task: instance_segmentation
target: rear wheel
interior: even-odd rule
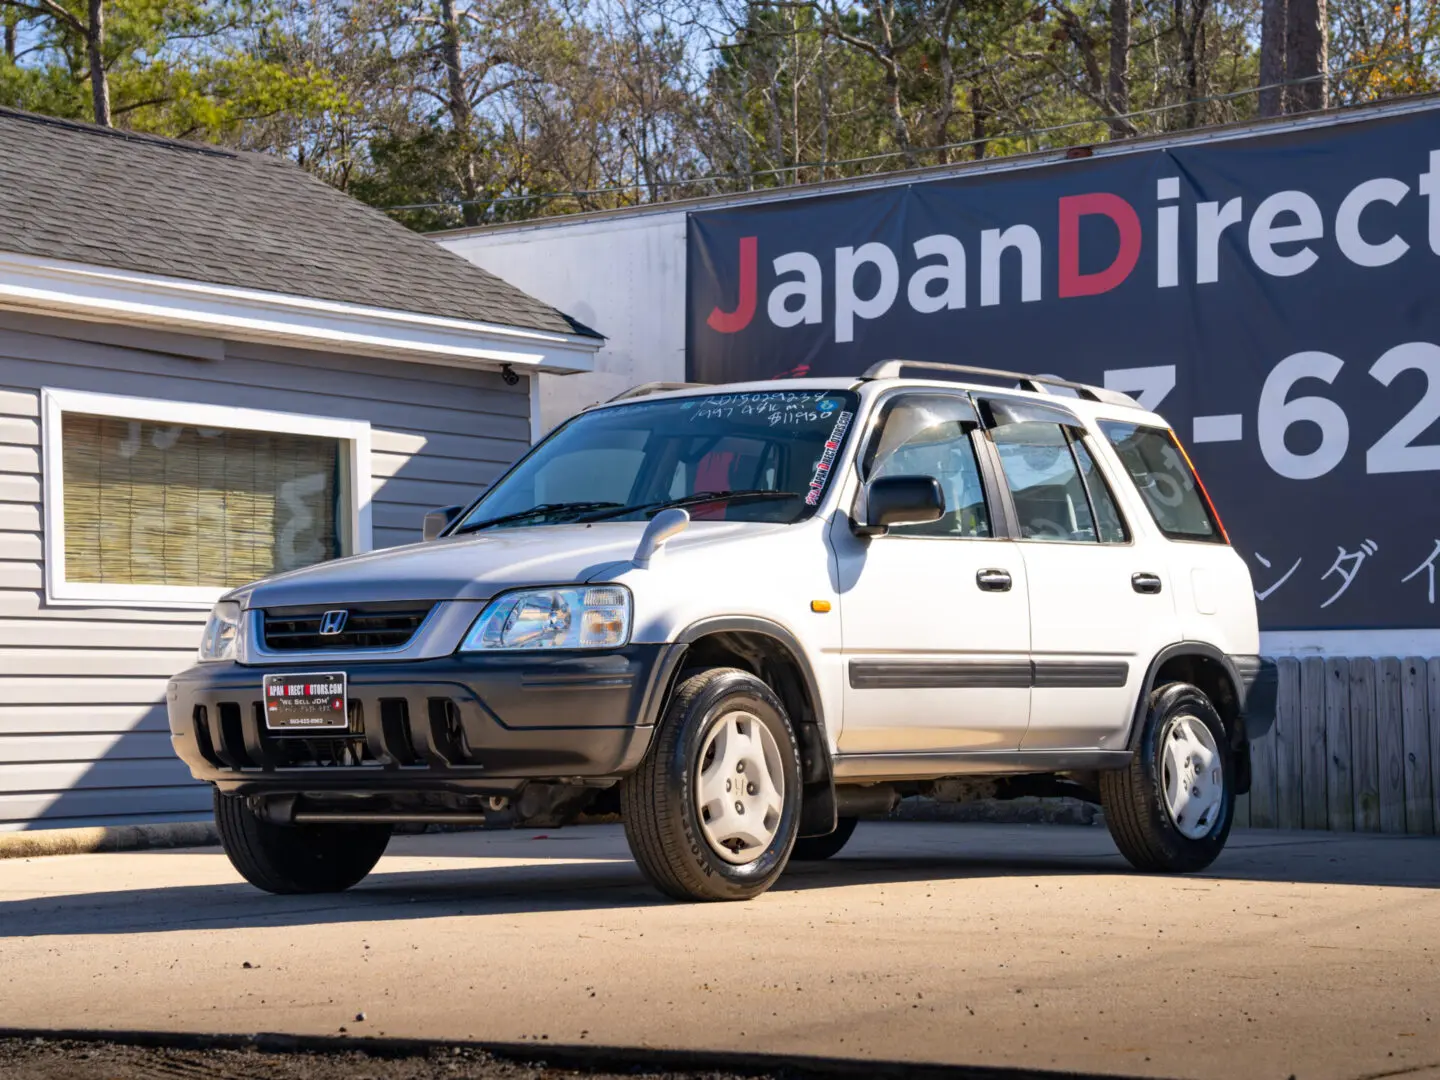
[[[776,880],[787,862],[798,825],[801,788],[798,745],[782,703],[765,683],[741,669],[715,668],[692,674],[675,690],[644,761],[622,784],[621,801],[627,840],[638,865],[655,886],[672,898],[690,900],[741,900],[760,895]]]
[[[309,825],[277,825],[260,818],[243,798],[226,795],[217,790],[214,795],[215,824],[224,850],[236,870],[255,887],[276,894],[339,893],[358,883],[372,870],[384,852],[391,834],[391,826],[383,824]]]
[[[858,823],[858,818],[838,818],[835,830],[830,833],[821,836],[801,837],[797,839],[791,854],[791,861],[824,861],[839,853],[852,836]]]
[[[1109,830],[1119,850],[1133,866],[1143,871],[1184,872],[1201,870],[1211,864],[1223,849],[1233,821],[1234,765],[1223,723],[1206,694],[1190,684],[1174,683],[1156,689],[1150,697],[1141,744],[1127,769],[1100,773],[1101,800]]]

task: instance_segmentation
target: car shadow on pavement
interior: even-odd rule
[[[859,882],[910,881],[941,878],[1018,875],[1136,875],[1101,828],[1069,826],[967,826],[955,837],[965,846],[952,854],[931,843],[925,853],[897,851],[878,856],[875,831],[830,862],[794,864],[776,888],[820,888]],[[1204,871],[1182,875],[1159,875],[1170,880],[1213,880],[1440,889],[1440,837],[1246,830],[1234,833],[1219,859]],[[893,823],[872,823],[870,830],[892,828]]]
[[[264,894],[241,882],[85,892],[0,901],[0,938],[278,927],[547,912],[601,911],[670,904],[646,883],[631,860],[608,845],[592,845],[579,862],[573,845],[515,844],[507,854],[523,857],[523,863],[386,870],[387,858],[361,886],[343,894],[281,897]],[[1003,834],[964,853],[930,850],[875,854],[885,833],[871,829],[856,834],[868,841],[825,863],[794,863],[772,890],[777,893],[866,885],[1003,877],[1123,876],[1133,872],[1113,850],[1092,842],[1077,845],[1081,850],[1011,854],[996,849]],[[1440,888],[1440,840],[1251,833],[1230,848],[1209,871],[1180,880],[1240,880]],[[407,845],[394,861],[428,856]],[[441,859],[462,854],[449,844]],[[1044,840],[1065,842],[1064,834]]]
[[[8,938],[283,927],[545,912],[574,912],[640,908],[673,903],[652,889],[630,859],[385,872],[383,860],[377,872],[356,888],[342,894],[272,897],[242,882],[74,893],[0,902],[0,939]],[[1093,868],[1017,861],[1003,863],[940,858],[896,860],[856,859],[791,869],[772,890],[778,892],[849,885],[953,878],[1094,873]]]
[[[632,862],[619,860],[578,864],[553,864],[384,872],[385,862],[362,884],[345,893],[292,896],[268,895],[241,881],[223,884],[183,885],[64,894],[0,902],[0,939],[34,936],[149,933],[222,929],[285,927],[519,913],[580,911],[643,907],[667,902],[647,885]]]
[[[866,820],[840,855],[825,863],[793,862],[777,888],[813,886],[795,882],[796,875],[819,875],[814,886],[851,883],[843,875],[861,875],[853,883],[1015,874],[1134,874],[1104,828],[1072,825],[883,821]],[[1193,878],[1422,888],[1440,888],[1440,836],[1247,829],[1234,831],[1218,861]],[[628,851],[619,825],[584,825],[535,834],[528,830],[424,837],[423,854],[430,859],[500,857],[537,861],[567,859],[605,859],[628,862]],[[391,852],[421,855],[421,845],[399,840]]]

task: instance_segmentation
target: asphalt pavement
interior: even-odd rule
[[[773,891],[752,903],[688,905],[661,900],[640,878],[616,826],[398,837],[374,874],[350,894],[275,898],[245,886],[217,850],[177,850],[0,861],[0,1027],[442,1039],[563,1047],[643,1047],[1016,1067],[1126,1076],[1440,1079],[1440,839],[1315,833],[1238,832],[1217,864],[1202,876],[1160,877],[1131,873],[1101,827],[868,822],[832,862],[794,866]]]

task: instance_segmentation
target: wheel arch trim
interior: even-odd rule
[[[783,625],[771,619],[744,615],[709,616],[690,624],[676,635],[677,651],[682,654],[676,661],[675,672],[683,668],[683,656],[695,642],[715,634],[732,633],[753,633],[771,638],[788,653],[799,671],[803,690],[812,713],[815,732],[812,746],[806,746],[806,723],[796,722],[796,736],[801,741],[802,763],[806,751],[813,752],[815,771],[809,771],[804,784],[805,798],[800,827],[800,836],[824,834],[834,830],[837,816],[834,782],[834,766],[820,685],[808,655],[796,635]],[[660,708],[669,696],[669,688],[661,695]]]
[[[1213,645],[1197,641],[1185,641],[1171,644],[1157,652],[1146,671],[1139,695],[1135,704],[1126,743],[1127,749],[1137,753],[1143,735],[1148,701],[1155,688],[1158,674],[1165,664],[1175,659],[1191,656],[1219,664],[1228,680],[1237,705],[1238,731],[1228,732],[1234,745],[1237,733],[1243,741],[1245,734],[1244,710],[1245,690],[1234,664],[1228,655]],[[1216,705],[1216,712],[1221,712],[1217,703],[1211,703]]]
[[[688,646],[703,638],[726,632],[756,633],[773,638],[791,655],[799,670],[815,720],[822,730],[826,730],[823,700],[820,695],[819,684],[806,652],[797,637],[780,623],[762,617],[733,615],[708,617],[697,621],[684,628],[675,638],[676,642]]]

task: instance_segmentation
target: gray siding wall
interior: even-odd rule
[[[377,548],[416,540],[425,509],[467,501],[527,448],[530,430],[528,385],[505,386],[497,373],[227,342],[223,359],[180,356],[197,343],[166,336],[0,312],[0,830],[174,820],[208,813],[209,791],[193,782],[170,750],[163,698],[166,678],[191,663],[205,615],[194,611],[46,606],[43,579],[40,389],[50,387],[368,420],[372,426],[373,540]]]

